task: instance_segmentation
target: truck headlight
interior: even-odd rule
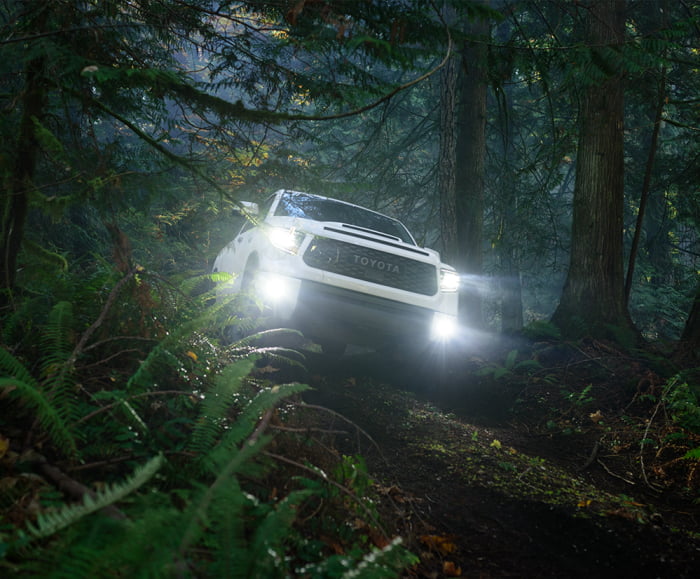
[[[267,237],[272,245],[281,250],[291,254],[296,254],[304,238],[304,234],[293,228],[290,229],[286,228],[272,227],[267,232]]]
[[[431,339],[439,341],[447,341],[454,337],[457,333],[458,327],[457,317],[455,316],[439,312],[435,312],[433,316],[431,331]]]
[[[442,268],[440,271],[440,290],[443,292],[454,292],[458,291],[460,284],[460,275],[455,271],[450,269]]]

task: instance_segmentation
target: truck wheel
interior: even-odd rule
[[[256,258],[251,258],[246,265],[241,282],[241,291],[244,293],[249,293],[254,291],[255,281],[259,267],[258,262]]]

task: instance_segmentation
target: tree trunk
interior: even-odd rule
[[[25,88],[21,98],[22,112],[15,149],[14,163],[5,186],[0,191],[2,206],[2,220],[0,224],[0,306],[5,307],[11,300],[11,293],[15,283],[18,256],[24,236],[24,229],[29,207],[29,196],[32,188],[39,147],[35,133],[35,120],[41,120],[44,111],[46,94],[43,76],[44,72],[44,58],[40,56],[28,62],[25,71]],[[37,30],[43,30],[45,10],[41,10]]]
[[[442,247],[441,251],[443,260],[448,263],[457,264],[458,250],[456,208],[456,127],[455,115],[457,104],[456,98],[458,65],[456,60],[453,56],[443,68],[440,75],[440,134],[437,182],[440,202],[440,218]],[[453,14],[445,14],[446,21],[451,22]]]
[[[572,241],[569,269],[559,305],[552,319],[566,337],[579,337],[585,333],[598,337],[611,337],[618,339],[633,334],[633,326],[626,307],[624,289],[623,243],[624,166],[623,161],[623,82],[622,73],[607,48],[616,48],[622,46],[624,35],[624,0],[594,0],[589,4],[590,48],[608,72],[605,81],[588,87],[583,95],[580,113],[580,129],[573,208]]]
[[[512,334],[521,330],[524,324],[522,302],[522,286],[520,278],[520,271],[517,258],[513,254],[514,250],[500,250],[501,272],[501,278],[500,282],[501,290],[501,331],[505,334]]]
[[[697,366],[700,362],[700,285],[699,285],[679,344],[675,358],[677,363],[686,366]]]
[[[468,34],[478,42],[467,41],[462,51],[462,74],[458,89],[458,126],[456,148],[456,212],[459,255],[456,266],[465,277],[460,297],[460,317],[468,326],[483,327],[482,301],[480,292],[483,258],[482,250],[486,140],[486,102],[487,88],[486,75],[486,43],[479,40],[488,38],[489,28],[487,22],[478,21],[470,25]]]
[[[662,68],[659,83],[659,91],[647,162],[645,168],[645,173],[640,197],[639,208],[630,252],[625,285],[625,300],[628,305],[634,278],[634,274],[639,244],[644,223],[645,213],[650,193],[653,168],[657,150],[659,134],[663,116],[663,112],[666,98],[666,69]]]

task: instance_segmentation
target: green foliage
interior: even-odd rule
[[[39,369],[37,377],[19,360],[3,348],[0,348],[0,372],[5,376],[0,379],[0,385],[11,397],[31,411],[40,425],[51,438],[53,443],[63,452],[69,455],[75,455],[77,451],[75,435],[71,430],[70,424],[76,417],[76,406],[74,392],[75,383],[69,363],[71,351],[68,343],[73,318],[71,305],[66,302],[60,302],[50,311],[48,323],[44,327],[41,337],[41,351],[43,355],[39,362]]]
[[[562,389],[561,392],[564,398],[574,406],[579,407],[585,406],[596,400],[590,393],[592,388],[592,384],[588,384],[579,392],[573,392],[566,389]]]
[[[679,338],[683,330],[691,300],[681,291],[681,287],[671,286],[657,286],[643,282],[636,285],[635,290],[631,296],[630,311],[636,325],[647,339],[655,341],[675,340]],[[687,281],[684,286],[691,287]]]
[[[522,329],[522,334],[532,340],[561,340],[561,331],[553,324],[545,320],[534,320]]]
[[[314,577],[342,577],[356,571],[357,576],[392,577],[416,560],[397,541],[380,550],[346,524],[348,504],[366,515],[371,485],[360,457],[344,460],[334,472],[348,487],[347,493],[330,494],[319,470],[320,486],[301,485],[283,472],[264,454],[273,438],[265,427],[281,404],[290,405],[308,386],[298,383],[273,384],[255,374],[262,363],[298,369],[304,359],[289,349],[270,345],[283,333],[269,330],[231,344],[219,344],[223,327],[243,314],[235,309],[237,297],[214,299],[220,276],[185,278],[177,285],[140,269],[125,276],[97,276],[75,284],[70,275],[45,289],[46,296],[93,291],[93,300],[61,301],[44,311],[19,313],[14,323],[31,329],[18,351],[42,354],[31,365],[5,348],[0,350],[1,390],[21,412],[0,417],[3,434],[37,422],[46,434],[42,454],[65,457],[63,464],[77,466],[82,488],[99,485],[93,496],[84,495],[78,503],[58,499],[55,492],[43,487],[35,492],[40,517],[0,529],[0,566],[22,573],[55,578],[125,575],[145,576],[252,577],[291,576],[303,567]],[[331,552],[304,522],[321,501],[331,506],[324,521],[326,536],[339,535],[353,547],[341,556]],[[262,482],[267,478],[285,477],[284,492],[272,494]],[[137,329],[160,329],[157,337],[133,336]],[[144,326],[141,310],[147,308],[151,322]],[[122,344],[141,346],[136,355]],[[15,468],[34,469],[31,460]]]
[[[691,459],[700,460],[700,447],[689,450],[684,456],[684,458]]]
[[[691,386],[688,381],[684,380],[681,376],[677,375],[668,381],[664,389],[664,397],[666,401],[668,410],[674,422],[683,428],[695,434],[700,434],[700,391],[697,385]]]
[[[362,456],[349,456],[343,455],[340,462],[334,472],[335,478],[348,488],[352,489],[356,493],[361,496],[366,495],[374,482],[368,476],[366,463]]]
[[[226,413],[235,401],[235,397],[242,383],[243,378],[249,374],[255,364],[255,358],[247,358],[239,361],[226,367],[215,380],[213,387],[206,392],[200,404],[201,419],[196,422],[190,438],[190,449],[194,452],[201,454],[208,452],[218,441],[222,432],[226,427]]]
[[[366,579],[383,578],[391,578],[399,576],[401,571],[419,562],[419,557],[409,553],[401,546],[402,540],[398,537],[381,549],[375,547],[369,552],[361,556],[359,563],[355,558],[356,552],[349,555],[338,555],[332,556],[320,563],[307,565],[299,569],[303,574],[314,579],[337,578],[347,579],[354,578]]]
[[[511,350],[508,353],[502,365],[490,364],[479,370],[477,374],[481,376],[490,375],[496,380],[511,377],[516,374],[529,373],[541,367],[540,363],[536,360],[532,359],[527,359],[518,361],[519,350]]]
[[[62,509],[39,514],[37,522],[28,524],[28,530],[31,536],[36,539],[47,537],[75,523],[82,518],[119,501],[135,491],[151,479],[163,464],[163,456],[156,456],[141,467],[137,468],[129,479],[121,484],[116,484],[98,492],[94,497],[86,493],[82,505],[67,505]]]
[[[160,455],[137,469],[125,482],[111,485],[92,498],[85,498],[81,505],[67,505],[40,517],[36,523],[27,526],[28,534],[35,541],[52,535],[52,544],[32,546],[32,560],[25,563],[26,569],[46,577],[101,577],[115,573],[154,577],[169,576],[184,569],[192,576],[272,577],[294,574],[299,563],[294,555],[307,541],[296,527],[298,516],[317,492],[309,488],[293,490],[277,501],[257,496],[239,478],[258,478],[263,471],[252,467],[271,438],[258,432],[259,418],[282,400],[302,390],[305,386],[292,384],[264,388],[252,396],[236,400],[240,410],[234,416],[224,417],[225,409],[231,407],[231,392],[238,392],[253,364],[249,359],[224,368],[202,404],[189,435],[194,453],[192,464],[167,465]],[[314,558],[301,562],[310,577],[346,577],[349,572],[361,577],[390,577],[417,560],[395,541],[383,549],[355,550],[343,556],[316,553]],[[361,460],[346,460],[338,468],[339,476],[348,481],[349,476],[356,491],[368,491],[367,479],[360,474]],[[121,520],[107,519],[95,515],[96,511],[118,502],[127,518]],[[8,556],[15,558],[28,549],[24,534],[20,532],[9,544]],[[205,470],[193,468],[197,463],[207,465]],[[175,509],[169,497],[177,497]]]

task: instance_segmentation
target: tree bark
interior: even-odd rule
[[[482,299],[480,292],[483,261],[482,244],[483,230],[486,138],[486,97],[487,93],[486,54],[489,27],[487,22],[477,21],[469,26],[468,35],[476,40],[466,42],[461,54],[462,72],[458,93],[458,126],[456,148],[456,207],[458,258],[455,265],[466,276],[460,296],[460,317],[468,326],[483,327]]]
[[[441,253],[444,261],[451,264],[456,264],[458,256],[457,222],[456,211],[456,119],[456,112],[457,102],[456,98],[458,65],[456,60],[453,56],[443,68],[440,75],[440,137],[437,182],[439,194],[440,208],[441,239],[442,243]],[[452,20],[451,15],[445,14],[448,22]]]
[[[569,269],[559,305],[552,318],[553,323],[560,328],[564,336],[577,338],[586,333],[594,336],[618,339],[633,332],[633,327],[626,305],[624,289],[623,239],[624,168],[623,155],[623,77],[613,53],[606,49],[621,47],[624,37],[624,0],[594,0],[588,4],[590,32],[589,46],[607,72],[605,80],[588,87],[583,95],[580,113],[580,130],[573,207],[572,240]]]
[[[697,366],[700,362],[700,285],[699,285],[678,346],[675,358],[677,363],[689,366]]]
[[[39,148],[35,131],[35,122],[41,119],[45,110],[46,91],[43,77],[45,64],[43,55],[29,60],[25,69],[25,87],[21,99],[22,110],[15,150],[14,162],[6,185],[0,192],[2,204],[2,220],[0,224],[0,306],[5,307],[11,300],[11,293],[15,283],[18,256],[24,236],[24,229],[29,207],[29,197],[33,184]],[[46,12],[42,9],[37,20],[37,30],[42,30]]]
[[[659,91],[651,139],[648,158],[645,168],[645,172],[640,199],[636,225],[631,246],[625,283],[625,299],[627,304],[629,303],[639,245],[641,237],[642,228],[644,224],[645,213],[650,193],[652,174],[655,159],[666,96],[666,73],[665,68],[662,68],[659,83]]]

